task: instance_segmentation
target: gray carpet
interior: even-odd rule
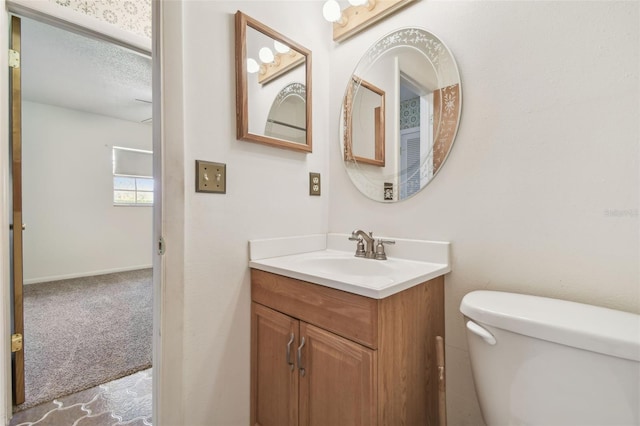
[[[141,270],[28,285],[24,286],[25,334],[25,380],[26,396],[25,403],[17,407],[18,411],[47,401],[101,384],[150,367],[152,352],[152,269]]]

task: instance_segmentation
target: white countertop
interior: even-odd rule
[[[380,237],[396,241],[396,245],[386,246],[387,260],[364,259],[355,257],[355,242],[349,241],[347,234],[319,234],[307,236],[256,240],[250,240],[250,267],[261,270],[377,299],[381,299],[447,273],[451,271],[449,259],[449,243],[419,240],[398,239],[391,237]],[[346,247],[353,248],[347,252]]]

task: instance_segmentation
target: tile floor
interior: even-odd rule
[[[113,426],[117,425],[140,426],[152,426],[152,370],[148,369],[123,378],[42,404],[15,414],[10,422],[10,426]]]

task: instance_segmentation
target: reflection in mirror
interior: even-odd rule
[[[379,166],[385,166],[385,137],[384,133],[385,101],[385,92],[381,89],[361,78],[353,76],[346,95],[344,112],[350,119],[346,121],[345,140],[344,148],[345,160],[353,160],[363,163]]]
[[[306,91],[305,86],[301,83],[295,82],[288,85],[280,91],[273,103],[269,112],[265,128],[265,135],[304,144],[306,137],[306,127],[305,103]]]
[[[273,42],[275,53],[271,52],[268,47],[259,47],[260,43],[255,41],[262,40],[262,46],[269,45],[269,38],[260,36],[257,32],[255,37],[249,37],[248,41],[256,48],[247,50],[257,51],[260,59],[260,64],[250,56],[247,60],[248,62],[247,71],[250,73],[257,73],[257,77],[258,83],[263,85],[284,74],[294,69],[298,66],[304,64],[305,58],[302,54],[275,40]],[[299,72],[303,78],[303,72]],[[252,30],[248,33],[254,33]]]
[[[307,152],[312,151],[311,132],[311,52],[276,31],[238,11],[236,15],[236,85],[237,135],[238,139],[261,143],[283,148]]]
[[[460,77],[452,54],[436,36],[420,28],[404,28],[387,35],[373,45],[359,62],[347,87],[343,104],[341,130],[341,140],[347,172],[355,186],[365,195],[375,200],[389,202],[402,200],[413,196],[428,184],[442,167],[454,141],[460,117],[461,105]],[[371,125],[362,125],[362,115],[371,117],[372,101],[355,102],[359,99],[370,99],[370,86],[376,87],[386,98],[387,105],[380,120],[383,124],[382,136],[377,138],[371,130]],[[384,142],[384,161],[380,164],[371,163],[371,155],[379,144],[380,137]],[[367,85],[353,82],[366,81]]]

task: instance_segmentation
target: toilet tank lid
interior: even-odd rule
[[[604,354],[636,361],[640,361],[640,315],[596,306],[550,298],[504,292],[480,290],[468,293],[462,299],[460,310],[465,316],[477,322],[532,337]]]

